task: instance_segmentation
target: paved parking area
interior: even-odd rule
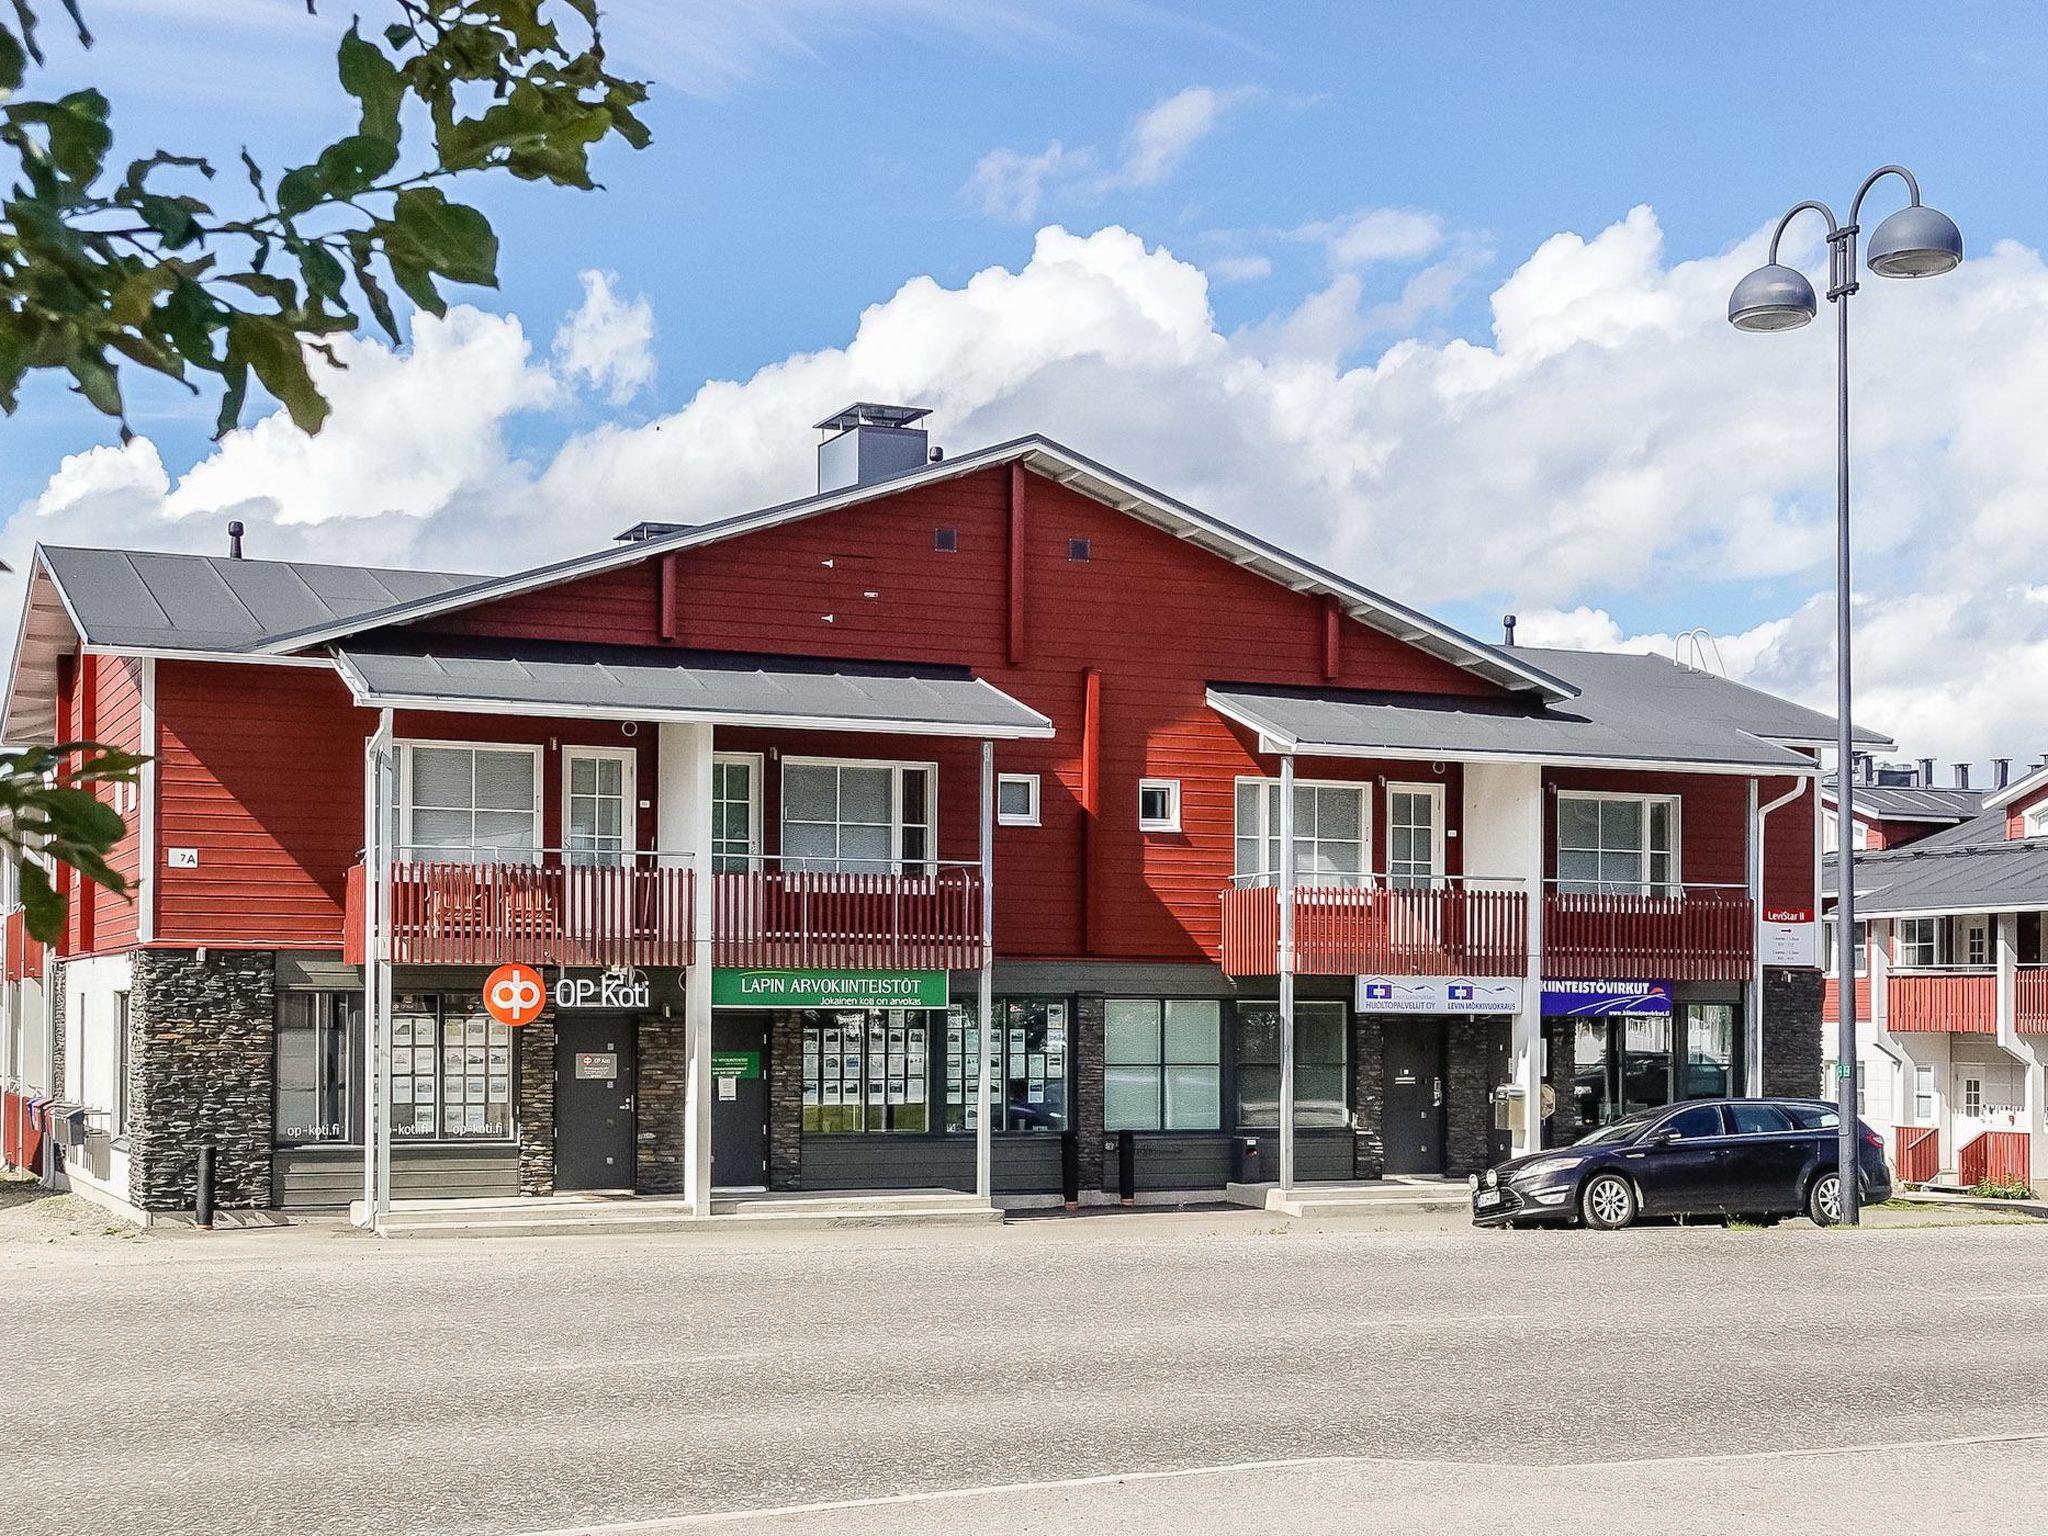
[[[17,1410],[0,1422],[0,1461],[19,1528],[105,1532],[640,1531],[1246,1531],[1287,1509],[1289,1530],[1416,1530],[1521,1520],[1530,1528],[1737,1530],[1941,1530],[2016,1510],[2048,1469],[2048,1224],[1908,1224],[1858,1231],[1658,1229],[1619,1234],[1475,1232],[1450,1220],[1308,1225],[1240,1211],[1026,1220],[992,1228],[387,1243],[334,1227],[128,1236],[72,1201],[0,1210],[0,1300]]]

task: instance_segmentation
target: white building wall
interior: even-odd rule
[[[1519,879],[1528,893],[1530,917],[1529,967],[1523,979],[1522,1006],[1512,1022],[1510,1082],[1521,1094],[1509,1108],[1513,1151],[1518,1155],[1540,1147],[1545,1070],[1541,1004],[1542,833],[1543,829],[1541,768],[1532,764],[1467,763],[1463,771],[1461,867],[1467,880]]]
[[[120,1116],[123,1102],[121,1068],[124,1057],[117,1024],[122,1015],[117,996],[131,990],[132,966],[128,955],[82,958],[64,963],[65,1098],[88,1109],[85,1148],[65,1152],[65,1177],[73,1189],[126,1209],[129,1199],[129,1153]]]

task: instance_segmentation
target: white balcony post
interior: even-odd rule
[[[1279,1134],[1279,1183],[1282,1190],[1292,1190],[1295,1183],[1295,1128],[1294,1099],[1295,1049],[1295,871],[1294,756],[1285,752],[1280,757],[1279,868],[1277,872],[1278,936],[1276,967],[1281,1034],[1278,1120]]]
[[[391,1161],[391,1088],[389,1034],[391,1004],[389,886],[393,853],[395,765],[392,710],[380,711],[378,728],[365,745],[364,959],[365,974],[364,1067],[365,1093],[363,1226],[374,1229],[390,1209]]]
[[[712,1040],[713,889],[711,821],[713,766],[713,727],[704,724],[662,723],[657,735],[657,848],[667,851],[684,851],[692,874],[690,962],[684,977],[684,1021],[687,1064],[684,1121],[685,1185],[693,1218],[709,1218],[712,1210],[712,1118],[713,1113]]]
[[[977,1004],[981,1046],[977,1079],[976,1158],[976,1192],[979,1199],[992,1202],[992,1156],[993,1118],[991,1096],[994,1085],[993,1061],[999,1036],[993,1012],[993,964],[994,942],[993,858],[996,785],[993,741],[981,743],[980,800],[980,912],[982,939]]]
[[[2017,1011],[2018,951],[2018,912],[2006,912],[1992,915],[1994,947],[1997,973],[1996,1041],[2020,1065],[2020,1129],[2027,1133],[2029,1181],[2039,1185],[2048,1173],[2048,1105],[2044,1105],[2043,1059],[2033,1040],[2019,1032]]]

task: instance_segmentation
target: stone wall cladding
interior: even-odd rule
[[[1569,1019],[1545,1019],[1543,1026],[1548,1084],[1554,1092],[1555,1108],[1546,1121],[1545,1147],[1567,1145],[1576,1140],[1582,1132],[1577,1115],[1574,1076],[1574,1025]]]
[[[1494,1075],[1494,1035],[1507,1027],[1504,1022],[1478,1017],[1460,1017],[1447,1020],[1446,1043],[1446,1173],[1456,1176],[1484,1171],[1490,1162]]]
[[[545,1197],[554,1193],[554,1111],[556,1032],[552,1011],[519,1029],[517,1107],[519,1146],[519,1191],[523,1197]]]
[[[685,1114],[688,1086],[689,1055],[684,1020],[647,1015],[639,1019],[637,1032],[635,1189],[644,1194],[674,1194],[687,1192]]]
[[[66,1097],[66,1075],[67,1051],[65,1010],[66,994],[65,978],[67,966],[53,960],[46,962],[45,986],[52,1023],[53,1043],[50,1083],[51,1093],[60,1100]]]
[[[1827,1052],[1821,1020],[1823,978],[1818,970],[1765,968],[1762,999],[1762,1092],[1767,1096],[1811,1097],[1822,1092],[1822,1065]]]
[[[1354,1173],[1357,1178],[1376,1179],[1384,1176],[1384,1031],[1381,1019],[1376,1015],[1360,1013],[1353,1015],[1354,1141]]]
[[[769,1031],[769,1183],[772,1190],[793,1190],[802,1188],[802,1084],[803,1016],[800,1011],[784,1010],[773,1015]]]
[[[222,1209],[269,1207],[275,1083],[276,969],[274,952],[211,949],[203,957],[191,950],[135,950],[130,993],[131,1031],[130,1200],[147,1211],[189,1210],[195,1201],[198,1146],[207,1142],[215,1147],[215,1203]]]
[[[1078,1185],[1083,1190],[1098,1190],[1107,1187],[1114,1190],[1117,1172],[1113,1159],[1104,1157],[1106,1014],[1106,999],[1102,994],[1084,993],[1076,996],[1073,1053],[1074,1130],[1076,1134],[1079,1169]]]

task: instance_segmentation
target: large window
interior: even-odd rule
[[[1678,799],[1674,796],[1638,796],[1571,792],[1559,794],[1557,801],[1557,879],[1564,892],[1599,894],[1670,895],[1678,894]]]
[[[1343,1127],[1349,1123],[1347,1064],[1348,1009],[1339,1001],[1297,1001],[1295,1008],[1295,1124],[1301,1128]],[[1275,1129],[1279,1124],[1281,1020],[1277,1003],[1240,1003],[1237,1010],[1237,1126],[1241,1129]]]
[[[360,1142],[363,1122],[362,1099],[355,1086],[363,1053],[363,993],[356,992],[287,991],[280,996],[276,1040],[275,1138],[281,1143],[324,1142]]]
[[[943,1015],[921,1009],[810,1011],[804,1019],[802,1129],[808,1133],[922,1132],[932,1129],[928,1087],[929,1033]]]
[[[441,859],[532,859],[540,847],[540,757],[538,748],[412,743],[405,750],[404,835],[408,856]]]
[[[1899,929],[1898,964],[1904,969],[1936,967],[1944,963],[1943,946],[1943,922],[1935,918],[1909,918],[1901,921]]]
[[[1067,1070],[1069,1058],[1069,1003],[1063,998],[997,999],[996,1003],[995,1078],[991,1088],[995,1130],[1015,1132],[1061,1131],[1067,1127]],[[975,1102],[980,1070],[981,1035],[971,1008],[954,1007],[946,1023],[946,1061],[948,1088],[945,1129],[956,1132],[975,1131],[980,1123]]]
[[[1214,1000],[1115,999],[1106,1004],[1105,1125],[1106,1129],[1212,1131],[1221,1129],[1221,1002]]]
[[[714,757],[712,772],[712,859],[714,871],[721,873],[746,872],[756,867],[759,855],[760,793],[761,758],[756,754],[733,754]]]
[[[394,999],[391,1027],[393,1137],[410,1140],[506,1139],[513,1133],[513,1061],[510,1029],[484,1014],[480,997],[474,994],[401,994]]]
[[[781,851],[786,864],[794,868],[874,873],[930,871],[934,857],[937,771],[929,764],[863,763],[786,759],[783,772]]]
[[[1300,884],[1357,886],[1368,874],[1369,826],[1365,785],[1297,782],[1294,789],[1295,879]],[[1276,878],[1281,867],[1280,784],[1274,780],[1243,778],[1236,783],[1235,873],[1241,878]]]

